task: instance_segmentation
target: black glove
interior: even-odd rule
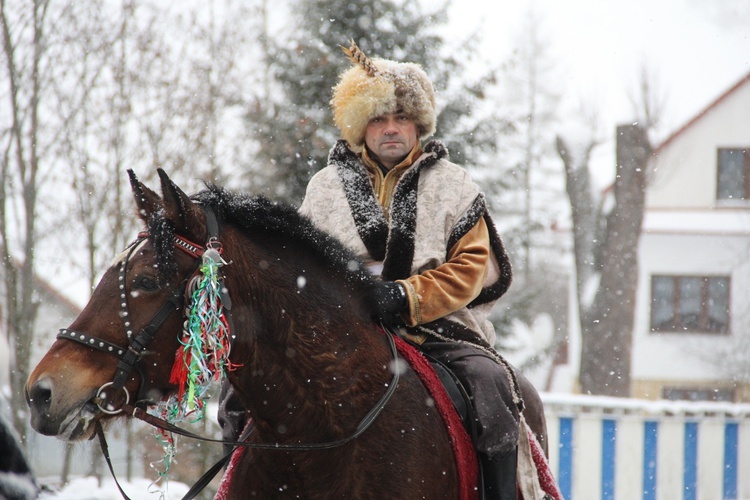
[[[401,284],[391,281],[377,282],[373,287],[371,295],[372,299],[372,315],[374,320],[380,322],[386,326],[403,326],[404,322],[398,313],[406,308],[407,304],[407,297],[405,289]]]

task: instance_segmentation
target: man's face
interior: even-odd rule
[[[386,168],[391,169],[405,158],[417,143],[417,127],[413,119],[402,112],[398,111],[394,113],[389,113],[372,118],[367,125],[365,132],[365,142],[370,151],[374,153]]]

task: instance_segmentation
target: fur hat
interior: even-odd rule
[[[412,118],[417,126],[420,140],[434,134],[436,125],[435,102],[435,93],[431,81],[419,65],[412,63],[400,63],[384,59],[369,59],[352,40],[349,49],[341,47],[355,65],[340,75],[338,84],[333,88],[333,97],[331,101],[335,124],[340,129],[342,138],[346,140],[354,152],[361,152],[364,143],[366,127],[370,120],[376,116],[401,110]]]

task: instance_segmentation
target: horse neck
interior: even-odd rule
[[[276,259],[279,269],[273,269],[273,260],[264,270],[260,256],[255,271],[246,283],[249,288],[235,295],[233,310],[249,311],[253,314],[235,315],[236,355],[232,362],[244,365],[235,371],[232,380],[259,429],[266,434],[265,439],[280,441],[299,439],[303,441],[336,439],[352,432],[362,417],[382,393],[391,376],[389,353],[384,336],[367,317],[361,299],[341,280],[331,279],[326,271],[304,263],[304,275],[298,265],[285,263],[282,257]],[[304,286],[300,285],[299,276],[306,276]]]

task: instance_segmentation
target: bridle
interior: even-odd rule
[[[175,288],[165,302],[148,323],[134,337],[128,308],[126,278],[128,262],[133,254],[149,235],[143,232],[126,250],[125,258],[121,261],[118,276],[118,287],[123,321],[129,344],[126,348],[89,334],[67,329],[60,329],[56,338],[70,340],[102,352],[116,356],[118,360],[117,370],[112,381],[104,384],[98,389],[94,402],[103,413],[110,415],[122,413],[129,417],[136,418],[162,430],[198,440],[234,446],[233,450],[204,474],[186,495],[184,499],[194,498],[211,480],[228,461],[237,446],[268,450],[305,451],[331,449],[352,441],[366,431],[379,415],[394,393],[399,381],[399,369],[393,369],[393,376],[383,395],[363,418],[352,434],[340,439],[321,443],[255,443],[244,441],[249,436],[243,433],[239,442],[207,438],[187,431],[149,413],[145,409],[149,402],[144,396],[145,378],[139,364],[145,350],[153,339],[156,332],[171,313],[183,307],[188,283],[200,266],[200,259],[207,250],[221,248],[218,238],[218,222],[215,214],[209,206],[201,206],[206,216],[207,234],[207,244],[202,247],[178,235],[174,235],[174,246],[197,260],[195,268],[181,284]],[[95,426],[102,450],[112,475],[122,496],[128,498],[115,477],[101,423],[97,420]],[[140,385],[135,404],[130,404],[130,395],[125,385],[134,369],[139,371]],[[397,360],[398,352],[391,332],[381,326],[387,339],[393,361]],[[114,398],[118,392],[123,394],[119,401]]]
[[[195,271],[177,287],[172,292],[147,325],[142,328],[134,338],[128,305],[126,279],[128,262],[133,254],[147,237],[148,233],[141,233],[135,241],[126,248],[126,255],[120,264],[118,275],[118,284],[121,314],[129,344],[127,349],[92,335],[68,329],[60,329],[56,338],[74,341],[92,348],[118,357],[117,369],[112,381],[104,384],[98,389],[94,402],[103,413],[113,415],[122,412],[123,407],[130,404],[130,395],[125,385],[134,369],[139,371],[140,385],[135,405],[147,406],[148,401],[144,398],[145,378],[139,363],[145,350],[152,341],[157,330],[172,312],[178,310],[183,306],[185,293],[188,281]],[[181,250],[198,259],[206,250],[178,235],[175,235],[175,247]],[[209,239],[206,249],[214,246],[215,237]],[[119,400],[115,399],[119,392],[122,396]],[[206,209],[207,217],[210,209]],[[215,217],[211,211],[211,216]]]

